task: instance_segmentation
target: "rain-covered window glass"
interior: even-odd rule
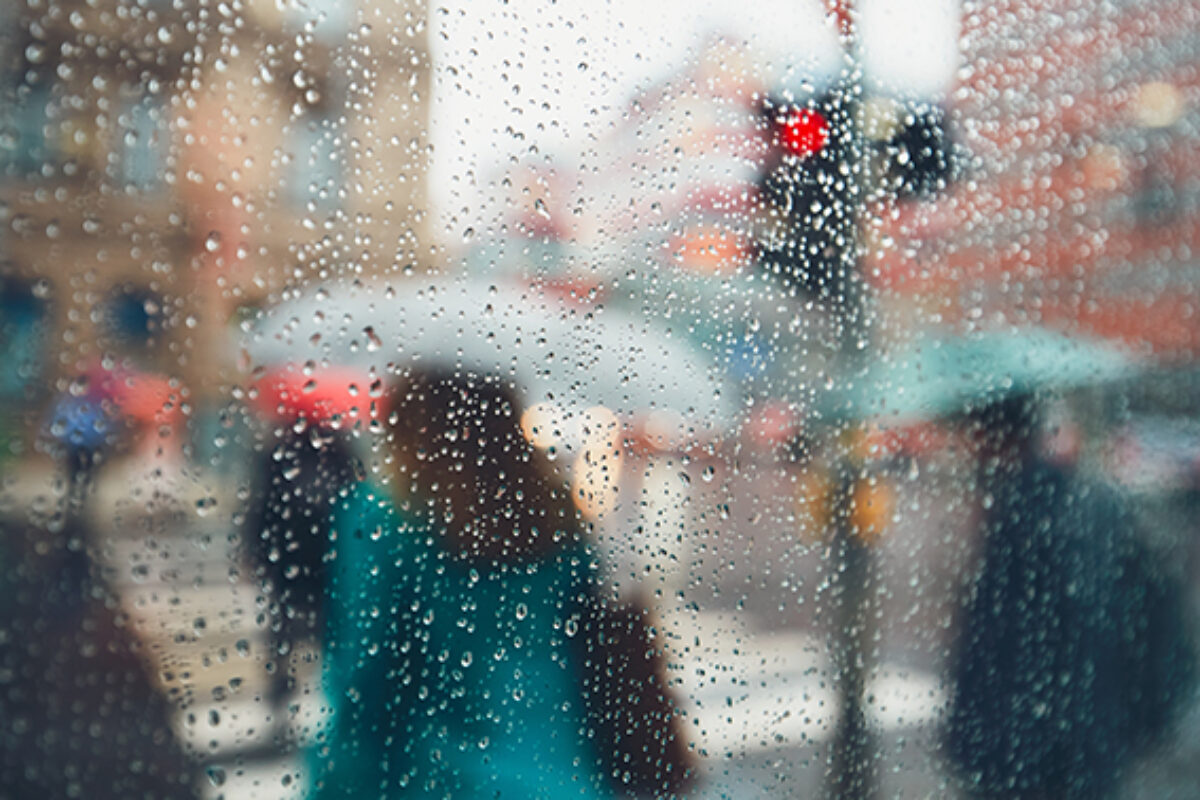
[[[1104,800],[1196,796],[1200,785],[1200,239],[1200,9],[1179,0],[807,0],[548,3],[535,0],[33,0],[0,3],[0,798],[972,798]]]
[[[123,110],[118,116],[117,123],[121,130],[121,144],[118,157],[119,165],[119,182],[133,189],[146,191],[158,188],[157,184],[161,180],[167,152],[166,143],[168,133],[164,124],[162,105],[154,102],[152,95],[134,94],[122,100]],[[76,134],[76,140],[84,138]]]

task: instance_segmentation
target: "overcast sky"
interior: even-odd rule
[[[584,151],[591,140],[601,138],[638,90],[681,69],[706,37],[718,32],[751,45],[763,76],[778,84],[821,81],[837,71],[843,55],[819,0],[610,0],[603,2],[554,3],[542,0],[436,2],[431,5],[431,37],[434,59],[433,139],[435,151],[431,194],[441,218],[452,230],[478,224],[490,180],[503,173],[512,160],[523,158],[533,151],[568,157]],[[935,98],[944,92],[957,66],[958,0],[860,0],[865,70],[876,90]]]

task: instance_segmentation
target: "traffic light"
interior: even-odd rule
[[[855,177],[851,165],[853,111],[846,92],[837,86],[802,103],[768,100],[761,110],[771,147],[758,187],[761,202],[755,235],[758,267],[792,289],[829,300],[838,297],[854,264]]]
[[[917,106],[897,106],[890,135],[879,144],[883,155],[883,187],[901,198],[930,196],[942,190],[952,180],[956,164],[952,141],[949,135],[945,110],[936,105],[928,104]]]
[[[838,300],[855,266],[855,219],[866,182],[866,151],[856,153],[853,137],[857,111],[850,90],[836,86],[801,103],[774,101],[764,103],[762,114],[771,147],[759,183],[760,209],[755,228],[757,266],[791,289],[822,299]],[[873,187],[902,198],[930,196],[945,188],[954,176],[956,161],[944,110],[938,105],[891,102],[886,135],[870,144],[874,174],[880,182]]]

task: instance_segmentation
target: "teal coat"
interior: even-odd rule
[[[361,483],[334,512],[327,636],[323,675],[326,694],[333,707],[331,720],[319,734],[310,764],[314,798],[597,798],[610,796],[588,737],[572,641],[595,562],[581,545],[536,559],[491,567],[458,559],[446,551],[428,519],[398,511],[379,488]]]

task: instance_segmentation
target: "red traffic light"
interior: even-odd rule
[[[787,153],[800,157],[804,157],[818,153],[826,146],[829,136],[829,122],[825,117],[815,110],[805,108],[787,112],[777,119],[777,134],[780,145]]]

